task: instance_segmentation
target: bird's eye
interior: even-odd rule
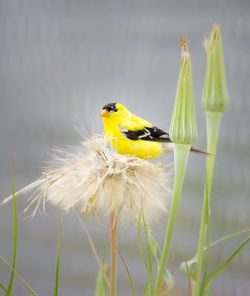
[[[119,110],[115,107],[112,106],[108,108],[109,113],[113,113],[118,111]]]
[[[111,113],[119,111],[118,110],[116,106],[116,103],[110,103],[106,105],[102,108],[105,109],[106,109]]]

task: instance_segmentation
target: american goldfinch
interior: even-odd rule
[[[174,147],[172,142],[169,137],[169,134],[151,124],[147,121],[131,113],[126,107],[119,103],[109,103],[103,107],[103,111],[99,114],[103,119],[105,135],[110,145],[120,154],[126,154],[135,156],[141,158],[153,159],[159,157],[168,152],[172,152]],[[198,153],[207,155],[208,153],[195,149],[192,146],[191,151]]]

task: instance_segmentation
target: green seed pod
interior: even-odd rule
[[[193,88],[192,69],[191,62],[187,41],[180,37],[181,51],[182,60],[181,62],[179,78],[177,88],[177,90],[170,128],[170,137],[173,142],[177,144],[186,144],[190,145],[196,140],[197,136],[197,131],[193,98]]]
[[[228,95],[226,81],[224,63],[223,52],[220,27],[218,25],[214,25],[210,34],[209,40],[206,39],[204,44],[207,56],[207,64],[205,81],[204,88],[203,92],[202,105],[205,111],[216,112],[224,112],[228,105]]]

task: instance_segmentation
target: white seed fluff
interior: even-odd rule
[[[105,215],[110,215],[114,210],[120,221],[127,222],[130,217],[137,222],[142,209],[146,223],[151,224],[167,213],[170,197],[172,192],[171,188],[172,182],[172,170],[166,166],[161,164],[156,164],[149,161],[128,155],[121,155],[110,149],[107,140],[102,136],[94,136],[84,141],[72,152],[57,152],[40,179],[16,193],[17,194],[23,193],[32,189],[36,188],[36,193],[31,203],[37,202],[36,210],[40,203],[44,203],[48,201],[52,204],[61,208],[67,212],[73,208],[79,209],[88,216],[92,211],[99,212]],[[2,202],[7,202],[8,198]]]

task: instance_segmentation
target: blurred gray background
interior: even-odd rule
[[[201,1],[196,0],[166,1],[120,0],[116,1],[58,0],[0,0],[0,7],[0,177],[1,199],[11,192],[11,173],[12,161],[15,156],[15,182],[17,190],[38,178],[52,148],[64,148],[68,145],[78,145],[82,139],[77,130],[85,129],[89,134],[102,131],[102,122],[98,115],[104,104],[114,101],[122,102],[133,112],[143,117],[165,130],[169,129],[176,89],[180,62],[178,35],[182,34],[189,39],[193,69],[194,93],[198,130],[197,148],[206,149],[205,117],[201,105],[206,59],[202,43],[214,23],[220,24],[223,36],[224,52],[230,101],[229,107],[223,117],[220,135],[212,196],[212,239],[249,227],[250,223],[249,211],[250,207],[249,193],[250,105],[250,60],[249,56],[250,40],[250,2],[233,0]],[[21,197],[18,201],[18,239],[17,270],[39,295],[52,295],[56,262],[57,237],[61,212],[56,209],[48,209],[47,215],[38,215],[31,220],[26,219],[28,215],[22,212],[27,202]],[[186,256],[191,257],[196,249],[202,200],[205,159],[191,154],[173,241],[175,252],[172,266],[176,281],[176,287],[172,295],[188,295],[188,280],[179,273],[179,264]],[[64,296],[93,295],[98,268],[85,235],[75,217],[70,215],[64,217],[59,295]],[[213,295],[250,296],[250,246],[246,246],[230,265],[228,269],[214,281]],[[119,232],[120,248],[133,278],[139,296],[146,281],[146,274],[137,247],[137,232],[135,228]],[[0,254],[11,262],[12,254],[13,225],[12,204],[0,207]],[[226,259],[243,240],[243,236],[227,242],[212,252],[211,269]],[[107,231],[92,219],[87,225],[101,257]],[[132,295],[128,279],[123,265],[119,262],[119,296]],[[7,285],[10,269],[0,261],[0,282]],[[14,295],[28,295],[27,290],[16,277]],[[165,228],[164,224],[154,227],[158,240],[162,242]],[[173,154],[160,159],[163,162],[173,162]]]

